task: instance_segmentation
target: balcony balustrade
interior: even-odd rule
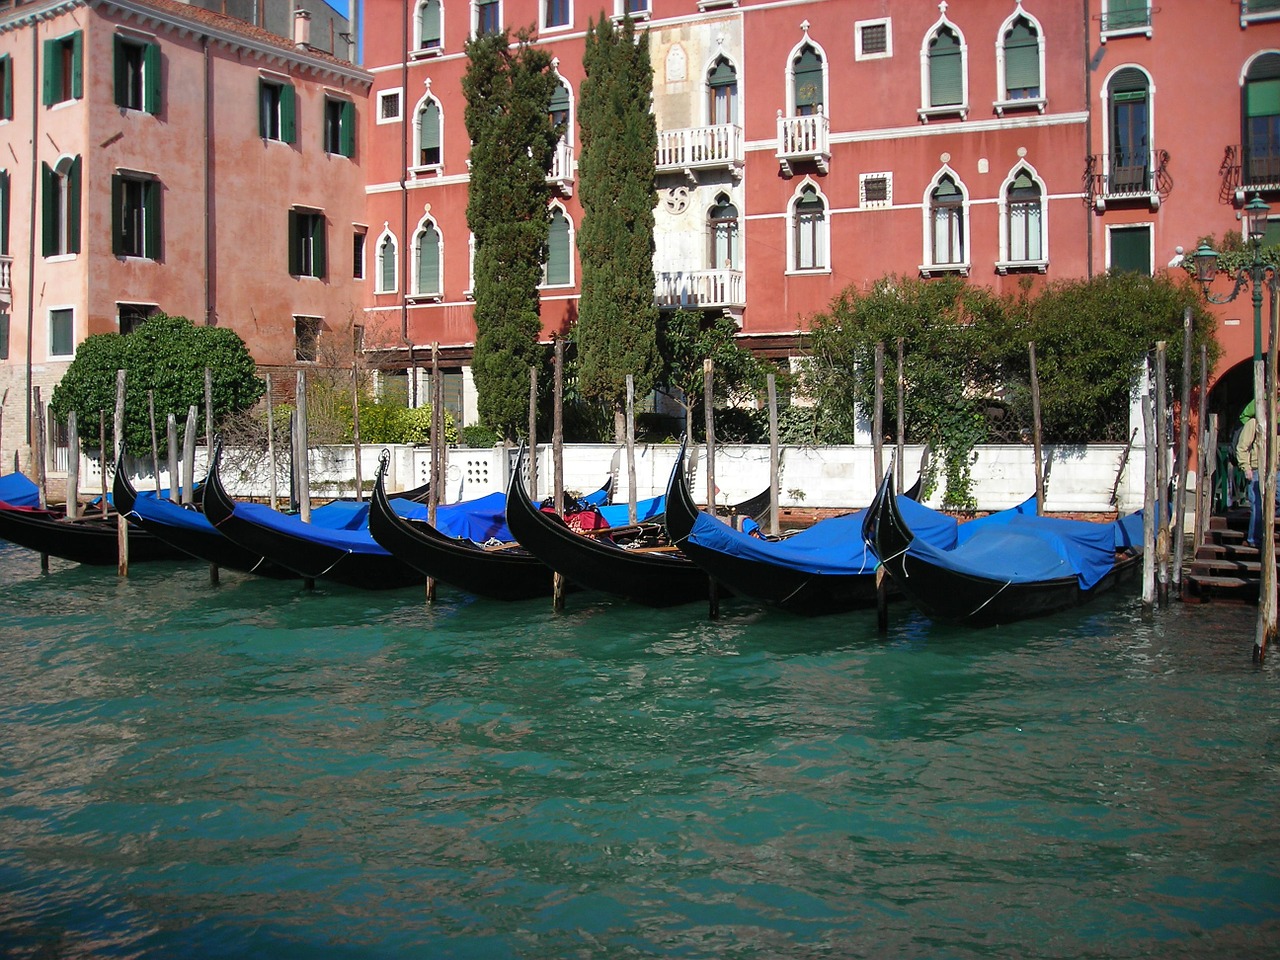
[[[1172,188],[1172,180],[1168,173],[1169,154],[1166,150],[1153,149],[1146,151],[1094,155],[1087,158],[1083,184],[1087,198],[1099,211],[1105,210],[1108,204],[1144,201],[1156,210]]]
[[[0,255],[0,300],[7,304],[11,302],[12,288],[11,283],[12,275],[13,257],[8,255]]]
[[[551,170],[546,180],[565,197],[572,196],[575,179],[573,150],[566,140],[562,139],[557,144],[554,152]]]
[[[740,175],[744,162],[744,148],[741,128],[733,123],[709,126],[659,131],[656,158],[656,165],[658,174],[675,172],[682,173],[692,182],[696,183],[696,170],[727,169],[736,176]]]
[[[813,162],[820,172],[827,173],[830,159],[829,134],[829,121],[824,111],[816,114],[797,116],[785,116],[778,110],[777,121],[778,146],[776,155],[784,176],[792,176],[795,165],[807,162]]]
[[[722,269],[718,270],[674,271],[659,271],[656,275],[655,302],[661,308],[719,308],[728,311],[741,311],[745,306],[745,279],[742,270]]]
[[[1220,169],[1222,180],[1220,199],[1224,202],[1242,204],[1248,193],[1280,191],[1280,141],[1263,141],[1241,145],[1227,145]]]

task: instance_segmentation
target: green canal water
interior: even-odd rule
[[[433,608],[414,590],[374,594],[225,575],[215,588],[200,563],[135,567],[129,579],[57,562],[42,576],[34,554],[0,546],[0,956],[22,958],[797,958],[840,957],[1015,958],[1280,956],[1280,653],[1261,667],[1251,664],[1253,609],[1180,604],[1144,620],[1136,594],[1115,595],[1073,614],[981,633],[937,627],[895,605],[888,635],[877,635],[873,612],[807,620],[727,601],[715,623],[697,605],[658,612],[579,593],[558,616],[542,601],[505,605],[444,591]]]

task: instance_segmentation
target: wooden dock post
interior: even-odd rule
[[[309,481],[309,449],[307,411],[307,382],[305,370],[298,370],[296,382],[296,404],[295,411],[297,420],[296,443],[296,467],[298,487],[298,502],[299,516],[303,522],[310,522],[311,508],[311,499]]]
[[[1184,308],[1183,323],[1183,346],[1181,390],[1179,400],[1176,494],[1174,498],[1174,512],[1171,542],[1173,551],[1172,564],[1172,596],[1178,599],[1182,598],[1182,581],[1186,500],[1186,487],[1188,478],[1189,432],[1189,418],[1191,398],[1192,310],[1190,306]]]
[[[637,523],[636,467],[635,460],[635,425],[634,402],[634,375],[629,373],[625,376],[626,410],[625,436],[628,478],[628,521],[632,526]]]
[[[176,417],[171,411],[167,416],[166,430],[167,448],[167,457],[169,477],[169,500],[174,503],[179,503],[181,495],[180,487],[181,483],[178,462],[178,435]]]
[[[1037,515],[1044,515],[1046,493],[1044,481],[1044,466],[1042,452],[1042,426],[1035,342],[1028,342],[1029,360],[1029,374],[1031,393],[1033,422],[1032,431],[1036,508]]]
[[[118,369],[117,373],[115,410],[114,417],[114,455],[113,460],[116,469],[122,469],[121,456],[124,445],[125,411],[126,373],[125,369]],[[124,577],[128,576],[129,556],[128,522],[124,513],[117,511],[118,576]]]
[[[194,466],[198,419],[198,407],[194,404],[190,404],[184,430],[182,471],[183,475],[181,503],[185,505],[194,505]]]
[[[34,442],[33,461],[35,466],[39,507],[44,508],[48,505],[46,464],[47,450],[47,438],[44,407],[39,386],[34,386],[32,410],[34,421]],[[41,552],[40,557],[40,570],[46,574],[49,570],[49,554]],[[104,492],[103,502],[104,516],[107,502]]]
[[[443,435],[443,419],[440,407],[440,397],[439,346],[438,342],[433,342],[431,348],[431,402],[428,508],[428,523],[435,525],[437,509],[440,502],[441,466],[441,447]],[[425,586],[425,598],[428,603],[434,603],[437,597],[437,582],[435,577],[428,577]]]
[[[1170,558],[1171,547],[1169,526],[1170,502],[1170,489],[1167,453],[1169,448],[1167,430],[1167,379],[1166,375],[1167,345],[1166,341],[1157,341],[1155,355],[1155,391],[1154,410],[1156,453],[1156,502],[1158,506],[1158,521],[1156,547],[1157,597],[1161,607],[1169,603]]]
[[[148,408],[153,474],[157,498],[161,498],[162,490],[160,476],[158,452],[158,440],[154,396],[154,390],[149,388],[147,392],[148,402]]]
[[[767,398],[769,410],[770,453],[770,535],[776,537],[780,534],[780,468],[778,411],[776,384],[776,374],[770,372],[767,376]]]
[[[272,375],[268,371],[265,375],[266,387],[267,422],[267,445],[269,476],[269,502],[271,510],[276,510],[278,506],[278,490],[277,463],[274,439],[274,413],[272,393]]]
[[[895,458],[896,470],[896,490],[904,489],[905,425],[905,389],[904,346],[905,338],[897,337],[896,405],[896,454]]]
[[[873,459],[874,486],[878,486],[884,478],[883,451],[884,357],[884,342],[877,342],[875,346],[874,359]],[[877,564],[875,575],[877,622],[877,627],[880,633],[887,632],[888,626],[887,580],[883,565]]]
[[[73,521],[77,518],[79,510],[79,479],[80,457],[80,443],[76,411],[71,409],[68,416],[69,454],[66,505],[66,519]]]
[[[713,383],[714,367],[712,359],[706,358],[703,365],[704,381],[704,406],[706,453],[706,475],[707,511],[713,518],[716,514],[715,491],[715,441],[713,395]],[[718,585],[714,579],[709,579],[709,618],[718,620],[720,613]]]
[[[564,493],[563,464],[563,376],[564,342],[560,337],[554,337],[553,385],[553,428],[552,437],[553,459],[553,494],[558,505],[563,503]],[[553,572],[553,611],[563,611],[565,603],[565,578],[558,572]]]
[[[1258,616],[1253,653],[1254,662],[1263,663],[1269,643],[1275,638],[1277,629],[1277,578],[1275,524],[1276,512],[1276,472],[1280,454],[1277,448],[1277,339],[1280,334],[1280,302],[1277,298],[1276,282],[1274,278],[1269,282],[1270,298],[1270,323],[1268,356],[1266,366],[1266,393],[1259,425],[1264,428],[1265,468],[1261,490],[1263,517],[1262,541],[1260,547],[1261,573]]]
[[[1144,612],[1150,613],[1155,605],[1156,478],[1156,446],[1153,425],[1152,397],[1145,395],[1141,398],[1144,433],[1144,491],[1142,601]]]

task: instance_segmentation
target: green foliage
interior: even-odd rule
[[[465,120],[472,143],[467,221],[475,238],[474,282],[476,339],[473,366],[480,419],[497,432],[513,439],[527,420],[528,369],[542,364],[545,355],[538,342],[541,329],[539,292],[549,226],[547,181],[559,132],[549,119],[548,110],[556,82],[548,53],[531,45],[527,33],[518,34],[514,51],[505,32],[479,35],[467,43],[468,68],[462,82],[467,101]]]
[[[461,431],[461,440],[464,446],[475,448],[484,448],[491,447],[498,443],[501,438],[489,428],[479,424],[464,426]]]
[[[428,406],[410,408],[398,403],[362,400],[360,408],[360,430],[362,443],[413,444],[424,445],[430,442],[431,434],[432,408]],[[445,442],[451,444],[458,442],[459,432],[451,413],[447,409],[444,413]]]
[[[678,310],[662,317],[659,323],[657,343],[662,363],[662,381],[679,392],[677,399],[685,410],[685,432],[692,438],[698,425],[705,422],[705,414],[701,414],[704,396],[704,360],[713,360],[713,394],[720,399],[743,399],[762,390],[771,367],[739,344],[736,338],[737,326],[731,319],[722,315],[711,317],[696,311]],[[720,422],[726,411],[717,412],[717,434],[721,434]]]
[[[125,423],[124,441],[128,449],[137,453],[151,450],[151,437],[148,390],[154,393],[158,442],[162,456],[167,453],[166,422],[170,412],[183,424],[192,405],[198,410],[197,436],[205,436],[204,369],[211,369],[214,427],[224,417],[252,407],[264,392],[264,383],[256,374],[255,365],[243,341],[231,329],[193,325],[188,319],[160,314],[150,318],[128,335],[101,334],[88,337],[79,346],[75,357],[53,394],[51,407],[54,416],[64,420],[75,409],[85,449],[96,448],[99,413],[105,413],[109,430],[113,421],[116,397],[116,370],[126,370]]]
[[[1125,273],[1053,284],[1038,295],[1004,300],[959,278],[924,281],[912,278],[889,277],[867,293],[846,289],[812,324],[812,366],[804,379],[823,414],[810,421],[815,443],[852,442],[859,413],[869,417],[874,409],[876,343],[884,343],[884,421],[886,440],[894,435],[896,422],[897,338],[904,338],[905,422],[907,438],[944,454],[947,506],[972,507],[970,471],[974,445],[992,440],[992,414],[998,413],[1017,428],[1032,424],[1028,344],[1035,341],[1043,434],[1046,443],[1126,440],[1128,409],[1145,357],[1159,339],[1168,342],[1168,369],[1180,368],[1183,308],[1193,307],[1195,351],[1205,342],[1216,357],[1212,323],[1189,284]]]
[[[584,54],[585,73],[578,110],[582,147],[579,168],[583,222],[576,238],[582,265],[582,286],[577,327],[579,388],[584,396],[608,404],[616,414],[625,410],[626,374],[633,375],[635,396],[643,396],[653,388],[659,368],[653,263],[654,241],[656,122],[650,108],[653,75],[646,38],[637,36],[630,16],[617,26],[606,16],[589,26]]]

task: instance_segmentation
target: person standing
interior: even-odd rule
[[[1251,400],[1240,413],[1241,428],[1235,442],[1235,456],[1245,476],[1250,513],[1245,545],[1252,547],[1260,546],[1262,527],[1260,458],[1262,449],[1261,437],[1256,418],[1256,404]]]

